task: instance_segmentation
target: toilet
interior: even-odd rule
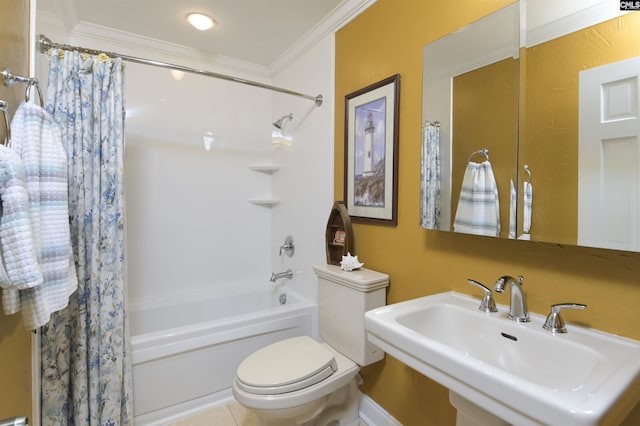
[[[266,346],[250,355],[239,365],[233,385],[233,395],[238,403],[256,414],[258,426],[316,425],[345,426],[358,424],[358,374],[359,368],[384,359],[384,352],[367,341],[364,325],[364,312],[386,304],[386,289],[390,283],[388,275],[362,268],[358,270],[347,272],[334,265],[322,265],[313,267],[318,279],[318,310],[320,334],[323,342],[319,342],[308,336],[289,338]]]

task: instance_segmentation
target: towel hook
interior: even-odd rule
[[[527,183],[531,183],[532,178],[532,174],[530,170],[528,165],[526,163],[524,166],[524,170],[526,174],[527,172],[528,178],[526,182]]]
[[[27,83],[25,94],[25,102],[30,102],[30,90],[34,85],[39,96],[40,106],[43,107],[44,105],[42,93],[39,86],[38,79],[31,77],[25,77],[13,74],[8,68],[4,68],[2,72],[2,76],[5,87],[10,87],[17,82],[20,83]]]
[[[0,99],[0,111],[2,111],[4,118],[5,130],[6,128],[4,144],[5,146],[9,146],[10,145],[11,137],[10,128],[8,107],[7,103],[3,100]]]
[[[484,161],[489,161],[489,150],[486,148],[484,148],[473,152],[469,157],[468,162],[472,162],[471,161],[474,156],[474,155],[479,154],[484,156],[486,160]]]

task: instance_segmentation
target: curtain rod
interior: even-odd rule
[[[228,75],[164,62],[115,53],[62,44],[55,43],[40,33],[38,36],[38,43],[40,47],[40,52],[45,53],[50,48],[56,48],[76,51],[93,55],[98,55],[103,53],[111,57],[119,57],[126,61],[191,73],[225,80],[266,89],[300,97],[314,101],[316,106],[321,106],[323,102],[323,95],[314,96],[308,95],[282,88]]]

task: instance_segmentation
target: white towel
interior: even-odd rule
[[[19,292],[19,302],[26,328],[40,327],[48,322],[51,314],[67,306],[69,296],[77,287],[77,279],[71,250],[68,205],[68,185],[67,156],[61,140],[60,132],[57,125],[46,111],[37,105],[23,102],[16,112],[11,124],[12,141],[11,147],[23,161],[25,173],[25,180],[29,196],[29,205],[37,258],[43,275],[43,285]],[[14,293],[14,303],[18,299]]]
[[[500,231],[499,201],[497,187],[491,165],[488,160],[481,163],[469,162],[465,171],[459,200],[454,223],[454,231],[464,233],[497,237]]]
[[[12,296],[18,290],[33,288],[42,284],[43,279],[36,255],[29,211],[29,202],[27,190],[24,180],[24,174],[22,162],[15,152],[5,146],[0,145],[0,198],[1,202],[0,227],[0,246],[2,257],[0,264],[0,286],[3,290],[3,299],[6,295],[7,300],[2,302],[5,314],[15,314],[19,309],[19,305]]]
[[[532,186],[531,182],[524,182],[524,188],[523,219],[523,234],[518,237],[518,239],[523,240],[530,240],[530,233],[532,217]]]
[[[512,178],[510,181],[510,211],[509,209],[510,217],[508,239],[515,239],[517,231],[516,229],[517,207],[517,194],[515,185]]]

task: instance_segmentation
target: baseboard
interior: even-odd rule
[[[369,426],[401,426],[403,425],[387,412],[371,398],[360,392],[359,403],[359,418]]]

